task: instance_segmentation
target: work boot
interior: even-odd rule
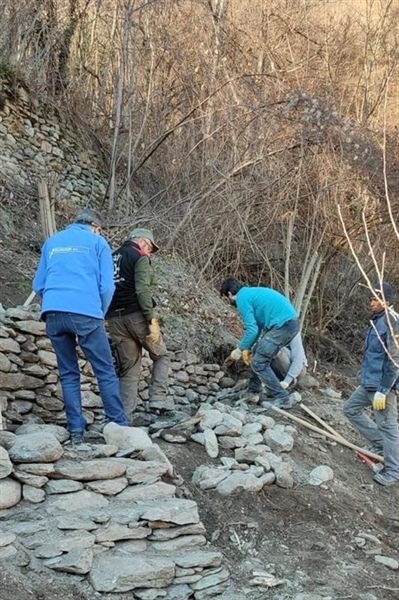
[[[65,445],[72,448],[84,444],[84,433],[82,432],[71,432],[70,434],[70,438],[65,443]]]
[[[390,486],[399,483],[399,475],[393,475],[391,474],[385,470],[384,470],[379,473],[376,473],[373,478],[376,482],[383,486]]]

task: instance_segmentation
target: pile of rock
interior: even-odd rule
[[[192,482],[203,490],[215,488],[221,495],[228,495],[243,490],[257,492],[265,486],[275,483],[284,488],[292,488],[294,484],[292,474],[293,466],[292,462],[282,458],[293,449],[296,428],[276,422],[272,417],[253,410],[248,410],[244,403],[234,409],[223,402],[216,402],[212,405],[204,404],[197,412],[197,431],[191,434],[192,440],[203,445],[211,458],[219,458],[220,464],[213,467],[202,465],[197,468],[193,475]]]
[[[45,568],[86,578],[97,592],[132,592],[132,597],[144,600],[163,598],[167,600],[205,600],[221,593],[228,587],[229,572],[222,564],[222,555],[207,546],[204,525],[200,522],[196,502],[184,497],[184,488],[176,487],[181,481],[173,479],[173,467],[158,445],[153,443],[144,430],[108,424],[103,432],[106,443],[66,450],[61,444],[69,435],[63,427],[54,425],[25,424],[14,432],[0,431],[0,517],[2,521],[0,536],[0,560],[11,559],[14,564],[37,571]],[[24,507],[35,505],[35,518],[27,511]],[[14,508],[22,497],[26,502]]]
[[[41,320],[38,310],[26,310],[22,308],[0,309],[0,406],[10,428],[32,421],[66,425],[66,419],[59,380],[56,358],[51,343],[45,334],[45,325]],[[226,376],[218,364],[199,364],[198,356],[186,351],[170,352],[171,366],[168,397],[151,408],[161,411],[182,411],[182,417],[190,413],[190,405],[215,400],[220,391],[234,385],[234,380]],[[82,375],[83,406],[86,420],[89,425],[103,418],[102,402],[98,394],[98,389],[90,364],[81,356],[80,363]],[[150,374],[150,358],[143,358],[143,375],[140,385],[140,397],[143,403],[148,399],[148,381]],[[142,403],[138,410],[144,410]]]

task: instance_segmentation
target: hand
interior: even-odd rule
[[[287,381],[283,380],[284,381],[280,381],[280,384],[283,389],[287,389],[289,387],[289,383]]]
[[[250,366],[250,365],[252,361],[252,354],[251,350],[243,350],[242,353],[242,359],[244,363],[246,366]]]
[[[161,336],[161,332],[159,323],[157,319],[154,318],[150,320],[149,327],[150,334],[146,338],[149,343],[156,344],[159,340]]]
[[[378,411],[383,410],[385,410],[386,406],[386,394],[377,391],[374,395],[373,400],[373,409]]]
[[[239,360],[241,358],[242,354],[241,350],[238,348],[237,348],[233,350],[229,356],[230,359],[235,362]]]

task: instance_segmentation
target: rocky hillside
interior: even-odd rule
[[[61,589],[67,598],[202,600],[219,596],[223,600],[262,600],[266,597],[278,600],[333,600],[347,595],[357,600],[388,599],[397,587],[399,525],[391,506],[399,499],[398,489],[382,490],[372,484],[372,472],[349,450],[256,403],[250,405],[241,391],[247,382],[223,370],[217,362],[205,363],[195,353],[180,349],[171,352],[170,396],[152,415],[146,409],[149,360],[145,361],[137,426],[128,430],[112,425],[103,426],[101,403],[89,364],[82,358],[84,410],[89,425],[86,443],[79,452],[69,446],[54,354],[36,311],[10,308],[0,314],[0,388],[5,430],[0,433],[0,560],[3,564],[0,600],[8,600],[22,584],[21,598],[55,598]],[[295,391],[291,396],[294,415],[304,417],[299,402],[303,402],[343,434],[354,439],[341,413],[341,394],[326,386],[322,379],[318,388]]]

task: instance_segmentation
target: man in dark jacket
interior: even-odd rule
[[[149,393],[150,405],[166,399],[169,364],[167,352],[158,321],[154,314],[154,303],[150,292],[151,278],[151,270],[150,255],[159,249],[155,243],[152,232],[146,229],[135,229],[130,235],[128,240],[113,254],[115,291],[107,316],[109,331],[119,363],[119,373],[122,397],[128,418],[131,423],[138,401],[138,385],[140,377],[142,348],[147,350],[153,362],[152,376]]]
[[[46,330],[56,353],[68,425],[73,445],[83,443],[86,422],[82,410],[82,403],[80,381],[80,372],[76,347],[77,341],[90,362],[96,375],[107,419],[120,425],[127,425],[117,377],[104,324],[104,316],[110,303],[114,289],[111,248],[101,234],[101,216],[90,208],[79,213],[74,222],[64,230],[56,233],[47,240],[42,249],[40,263],[33,282],[33,288],[42,300],[42,316],[46,323]]]
[[[372,313],[371,324],[366,336],[361,374],[360,385],[353,393],[343,407],[344,414],[365,438],[373,445],[368,449],[384,456],[385,464],[384,470],[374,476],[375,481],[385,486],[399,482],[399,432],[397,418],[397,400],[394,388],[399,375],[399,316],[392,308],[393,290],[390,284],[385,282],[375,287],[370,298],[370,306]],[[372,407],[375,421],[364,413],[364,408]]]

